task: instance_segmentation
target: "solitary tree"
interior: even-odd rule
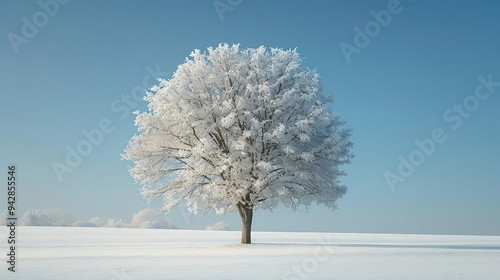
[[[301,66],[301,59],[296,50],[256,48],[242,49],[237,45],[220,44],[217,48],[210,48],[203,53],[195,49],[169,80],[160,80],[145,97],[150,111],[138,113],[135,123],[140,133],[132,137],[122,157],[135,163],[129,172],[141,186],[141,194],[150,201],[163,195],[164,201],[162,210],[168,211],[183,200],[194,214],[199,210],[223,214],[237,210],[243,222],[241,243],[251,243],[251,227],[254,208],[271,209],[282,204],[295,210],[301,205],[307,208],[313,201],[334,209],[336,200],[345,194],[347,188],[338,181],[344,173],[339,167],[350,162],[351,154],[350,130],[343,128],[343,124],[325,104],[331,100],[322,95],[322,87],[319,76],[315,71]]]

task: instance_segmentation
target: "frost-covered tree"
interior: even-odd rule
[[[205,229],[205,230],[214,231],[228,231],[229,229],[229,224],[223,221],[219,221],[221,222],[216,222],[215,224],[207,226]]]
[[[351,152],[350,131],[326,105],[330,101],[322,93],[322,86],[319,75],[315,71],[301,66],[301,58],[296,50],[268,49],[264,47],[243,49],[236,45],[221,44],[216,48],[209,48],[207,53],[195,49],[169,80],[162,80],[147,93],[148,112],[138,112],[135,123],[140,133],[132,137],[122,157],[135,163],[129,172],[141,186],[141,192],[149,201],[162,196],[164,200],[162,210],[168,211],[184,199],[191,212],[210,211],[220,214],[236,211],[240,214],[243,225],[241,243],[251,243],[251,226],[254,209],[272,209],[281,204],[296,210],[301,205],[307,207],[314,202],[334,209],[336,200],[345,194],[347,188],[338,181],[344,173],[339,167],[350,162]]]
[[[89,219],[88,223],[93,224],[98,227],[117,228],[127,228],[131,226],[127,223],[123,222],[121,219],[117,220],[116,220],[112,218],[104,219],[99,217],[96,217]]]
[[[88,221],[87,222],[83,221],[76,221],[74,222],[73,222],[71,226],[74,227],[97,227],[97,225]]]
[[[19,224],[23,226],[56,226],[67,227],[72,225],[76,220],[68,213],[58,209],[34,209],[26,212],[20,219]]]
[[[129,226],[136,228],[145,228],[164,229],[176,228],[167,220],[166,216],[161,214],[157,209],[148,208],[144,209],[133,215],[131,225]]]

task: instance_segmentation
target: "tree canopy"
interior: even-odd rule
[[[122,158],[135,162],[129,173],[142,185],[141,192],[148,200],[164,197],[163,210],[168,211],[183,200],[194,214],[200,211],[213,211],[219,215],[238,210],[245,225],[245,216],[251,220],[253,209],[272,209],[281,204],[295,210],[302,205],[307,207],[314,202],[334,209],[336,200],[346,194],[346,187],[338,180],[345,174],[339,167],[350,162],[352,156],[351,152],[350,131],[327,104],[329,100],[322,93],[322,83],[316,71],[301,66],[301,59],[298,51],[263,47],[243,49],[238,45],[222,44],[205,52],[195,49],[169,80],[162,79],[147,94],[148,112],[138,112],[135,123],[140,134],[132,136]]]

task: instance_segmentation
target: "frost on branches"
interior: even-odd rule
[[[322,95],[322,86],[319,75],[314,71],[301,66],[301,58],[296,50],[256,48],[242,49],[237,45],[220,44],[217,48],[209,48],[207,53],[195,49],[169,80],[160,80],[158,85],[152,88],[145,98],[149,103],[149,111],[138,114],[135,122],[140,134],[133,136],[122,157],[135,163],[129,172],[142,187],[141,193],[149,200],[162,196],[164,200],[163,210],[167,211],[184,200],[192,212],[207,211],[223,214],[238,210],[243,222],[242,243],[251,243],[251,226],[253,209],[272,209],[281,204],[296,210],[299,206],[307,207],[314,202],[334,209],[336,200],[345,194],[347,188],[339,183],[339,177],[345,174],[339,167],[350,162],[351,152],[350,132],[330,109],[326,107],[327,98]]]

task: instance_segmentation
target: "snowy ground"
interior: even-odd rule
[[[302,279],[444,279],[452,280],[471,279],[500,279],[500,237],[464,236],[397,235],[320,233],[282,233],[254,232],[252,245],[238,245],[240,232],[226,232],[171,230],[96,228],[19,227],[18,231],[17,272],[13,273],[7,270],[7,227],[0,228],[2,263],[0,273],[0,279],[48,279],[53,280],[80,279],[84,280],[99,279],[131,280],[154,279]]]

